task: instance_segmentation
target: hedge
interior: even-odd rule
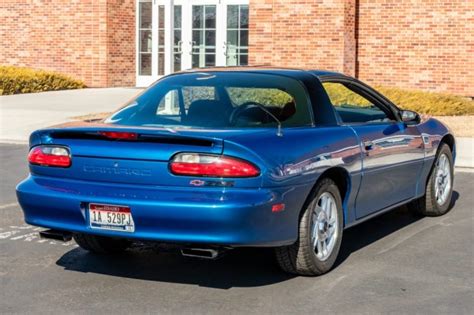
[[[6,95],[26,93],[31,93],[47,91],[84,88],[85,84],[80,81],[59,73],[42,70],[38,70],[27,68],[11,66],[0,66],[0,95]]]
[[[393,87],[386,87],[380,86],[375,88],[382,94],[389,99],[401,109],[412,110],[422,114],[442,116],[474,115],[474,101],[468,98],[449,94],[429,92],[414,90],[404,89]],[[334,105],[343,105],[347,103],[360,106],[370,106],[371,104],[365,99],[352,92],[340,84],[328,83],[323,83]]]
[[[391,87],[378,87],[377,90],[389,99],[400,108],[415,111],[422,114],[442,116],[474,115],[474,100],[466,97],[443,93],[427,92],[414,90],[410,90]]]

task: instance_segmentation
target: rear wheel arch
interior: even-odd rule
[[[308,196],[303,207],[300,211],[300,215],[306,208],[309,202],[311,201],[313,193],[319,182],[324,179],[327,178],[331,179],[335,183],[338,188],[341,197],[343,208],[343,213],[345,217],[345,204],[349,195],[351,182],[350,183],[350,178],[349,174],[347,170],[341,167],[331,167],[323,172],[318,178],[315,183]]]
[[[347,170],[341,167],[334,167],[329,169],[322,173],[318,180],[322,179],[323,178],[329,178],[333,180],[337,186],[339,190],[341,197],[342,201],[344,202],[348,194],[350,186],[350,179],[349,174]]]
[[[344,170],[335,169],[323,172],[316,182],[305,202],[305,205],[300,214],[298,224],[298,236],[294,244],[275,248],[275,252],[278,264],[285,271],[292,274],[313,276],[320,275],[329,271],[332,267],[338,255],[343,235],[344,223],[344,219],[341,189],[347,193],[347,187],[343,187],[344,179]],[[323,203],[321,198],[325,194],[329,194],[332,198],[333,203],[329,203],[329,208],[332,214],[328,214],[327,208],[328,203]],[[323,244],[328,241],[331,243]],[[336,213],[332,213],[335,209]],[[322,257],[318,256],[322,253]]]

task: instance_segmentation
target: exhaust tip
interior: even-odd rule
[[[72,233],[63,231],[55,230],[51,230],[53,229],[39,232],[39,234],[41,238],[57,240],[58,241],[67,242],[72,240]]]
[[[219,255],[219,251],[214,249],[204,248],[182,248],[181,251],[182,256],[199,258],[206,259],[216,259]]]

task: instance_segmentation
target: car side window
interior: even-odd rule
[[[392,121],[384,111],[368,99],[339,82],[324,82],[323,86],[331,102],[340,118],[343,123],[374,123]]]
[[[156,114],[159,115],[179,115],[180,111],[179,102],[179,93],[177,89],[174,89],[167,92],[160,101],[157,108]]]

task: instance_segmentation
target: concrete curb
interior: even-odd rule
[[[455,169],[455,173],[474,173],[474,168],[457,167],[456,165]]]
[[[456,167],[469,168],[474,168],[474,138],[458,137],[456,139],[457,154],[455,163]]]

